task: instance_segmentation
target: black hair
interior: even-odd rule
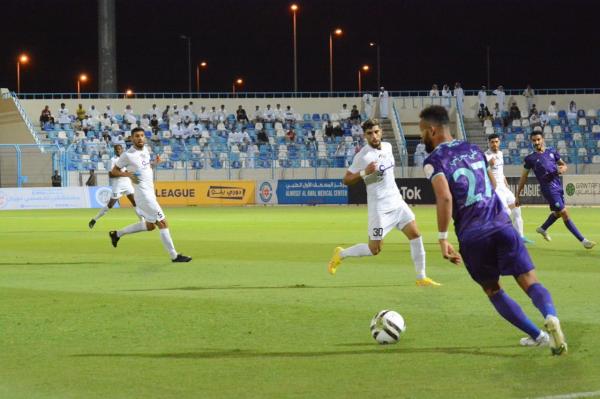
[[[422,110],[419,117],[429,123],[436,126],[446,126],[450,124],[449,116],[447,111],[444,107],[436,105],[431,105]]]
[[[534,129],[530,134],[530,138],[534,138],[532,137],[539,135],[543,136],[543,134],[542,130],[538,130]]]
[[[373,128],[375,126],[379,126],[380,124],[379,120],[375,118],[371,118],[373,119],[368,119],[363,122],[362,127],[363,131],[367,132],[366,131]]]
[[[499,139],[500,138],[498,134],[493,133],[488,136],[488,142],[492,140],[493,139],[497,139],[495,138]]]
[[[136,132],[140,131],[144,133],[145,135],[145,131],[144,129],[140,127],[136,127],[131,130],[131,136],[135,135]]]

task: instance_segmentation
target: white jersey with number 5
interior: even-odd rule
[[[353,173],[363,170],[372,162],[376,162],[377,166],[377,172],[383,176],[383,180],[366,185],[367,193],[368,209],[371,210],[384,212],[399,208],[404,202],[395,181],[394,170],[395,163],[391,144],[386,142],[381,142],[381,150],[376,149],[367,144],[356,154],[351,165],[348,170]]]
[[[486,158],[490,167],[490,169],[496,181],[496,187],[506,187],[505,180],[505,176],[503,170],[504,163],[503,154],[501,151],[496,152],[492,152],[489,148],[485,153]],[[490,162],[493,158],[494,162],[493,167]]]

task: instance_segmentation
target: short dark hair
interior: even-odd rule
[[[534,138],[532,137],[539,135],[543,136],[543,134],[542,130],[538,130],[534,129],[530,134],[530,138]]]
[[[488,136],[488,141],[491,141],[493,139],[500,139],[500,136],[498,134],[494,133]]]
[[[144,133],[145,136],[145,131],[144,129],[140,127],[136,127],[131,130],[131,134],[132,136],[136,134],[135,133],[140,131]]]
[[[375,126],[379,126],[380,124],[379,120],[375,118],[371,118],[373,119],[368,119],[363,122],[362,127],[363,131],[367,132],[366,131],[373,128]]]
[[[447,111],[444,107],[437,105],[431,105],[422,110],[419,116],[422,119],[433,125],[440,126],[446,126],[450,124],[449,116]]]

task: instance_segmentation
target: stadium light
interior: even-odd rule
[[[343,33],[342,29],[341,28],[337,28],[332,32],[330,32],[329,39],[329,58],[330,80],[330,92],[333,92],[333,37],[335,36],[340,37]]]
[[[377,74],[377,87],[381,87],[380,70],[380,47],[378,43],[374,42],[370,42],[369,45],[371,47],[375,47],[376,49],[376,56]]]
[[[78,76],[77,83],[77,94],[78,98],[81,98],[81,84],[87,82],[88,80],[88,76],[85,74],[81,74]]]
[[[298,72],[297,49],[297,33],[296,14],[299,8],[297,4],[293,4],[290,6],[293,16],[293,49],[294,71],[293,69],[294,75],[294,92],[298,92]]]
[[[366,73],[367,72],[370,70],[370,66],[368,65],[363,65],[358,71],[358,89],[359,95],[362,91],[362,72]]]
[[[208,66],[207,62],[203,61],[197,65],[196,72],[196,92],[200,93],[200,70],[201,68],[205,68]]]
[[[236,86],[241,86],[244,82],[242,78],[238,78],[233,82],[232,87],[232,92],[235,97],[236,91]]]
[[[125,92],[125,96],[126,98],[131,97],[134,93],[132,89],[127,89]]]
[[[20,70],[21,64],[27,64],[29,61],[29,56],[26,54],[22,54],[18,57],[17,62],[17,94],[21,93],[20,92]]]

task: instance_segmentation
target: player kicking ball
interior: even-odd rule
[[[172,262],[190,262],[192,258],[178,253],[175,249],[168,226],[166,218],[156,198],[154,189],[152,165],[149,152],[145,145],[145,131],[141,128],[134,128],[131,132],[133,145],[119,157],[111,172],[114,177],[128,177],[136,186],[134,197],[139,212],[145,220],[138,223],[127,226],[121,230],[109,232],[112,244],[115,248],[123,235],[153,230],[158,227],[163,245],[171,257]]]
[[[512,219],[513,225],[518,232],[521,238],[526,244],[534,242],[524,236],[524,225],[521,212],[521,208],[515,205],[516,199],[514,195],[510,190],[508,186],[508,182],[504,174],[503,168],[504,164],[503,154],[500,148],[500,137],[496,134],[492,134],[488,136],[488,150],[484,153],[496,182],[496,192]]]
[[[336,247],[328,266],[329,273],[333,275],[343,260],[348,257],[357,257],[377,255],[382,251],[384,237],[394,228],[403,232],[409,241],[411,255],[417,276],[416,285],[421,286],[438,286],[442,285],[426,276],[426,256],[422,238],[417,227],[414,214],[403,199],[395,182],[394,171],[395,163],[390,142],[382,142],[382,130],[377,119],[371,119],[364,122],[362,126],[367,144],[356,154],[352,163],[345,175],[343,181],[347,185],[354,185],[362,179],[366,183],[368,208],[368,230],[369,240],[368,244],[361,243],[348,248]]]
[[[499,314],[529,336],[520,340],[522,346],[550,346],[552,354],[559,355],[567,353],[567,346],[550,292],[538,281],[533,264],[523,242],[514,228],[502,202],[494,190],[494,178],[488,167],[486,157],[477,146],[463,141],[454,140],[450,134],[449,117],[446,109],[440,106],[430,106],[421,111],[419,127],[429,155],[424,162],[425,175],[431,182],[436,197],[439,243],[443,257],[458,265],[463,260],[471,278],[480,285]],[[542,313],[547,332],[541,331],[525,314],[521,308],[500,286],[499,279],[501,275],[512,275],[520,287],[531,299],[536,308]],[[454,219],[455,230],[460,246],[460,254],[456,253],[447,238],[450,219]]]
[[[593,241],[587,240],[579,231],[570,217],[566,208],[564,198],[564,193],[559,175],[566,172],[567,166],[555,149],[545,147],[544,138],[541,130],[534,130],[530,136],[534,151],[525,158],[524,163],[524,168],[520,179],[517,191],[516,205],[519,206],[520,201],[519,197],[523,189],[529,174],[532,169],[540,185],[542,194],[550,206],[551,213],[541,227],[536,228],[536,232],[542,235],[546,241],[552,241],[547,231],[552,224],[557,220],[562,217],[564,223],[567,228],[582,244],[584,248],[589,249],[593,248],[597,244]]]
[[[109,176],[112,192],[110,200],[99,212],[94,218],[89,221],[88,225],[91,230],[94,227],[97,221],[111,209],[124,194],[137,212],[134,196],[134,189],[130,178],[124,177],[117,177],[112,174],[112,171],[117,161],[123,152],[123,148],[119,143],[113,147],[115,155],[111,160],[111,171],[109,171]],[[141,217],[138,213],[138,216],[141,222]]]

